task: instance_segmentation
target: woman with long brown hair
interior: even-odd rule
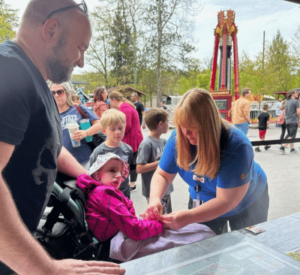
[[[136,191],[136,187],[135,183],[137,178],[136,168],[136,164],[137,154],[139,146],[143,139],[139,121],[139,117],[134,105],[117,91],[112,91],[109,95],[110,104],[111,108],[114,108],[122,112],[126,115],[126,124],[125,135],[122,141],[127,144],[131,146],[133,151],[133,158],[132,162],[130,166],[130,191]]]
[[[266,175],[259,165],[253,161],[254,155],[252,146],[246,135],[221,118],[216,104],[208,91],[201,89],[195,88],[184,95],[175,110],[174,119],[176,129],[172,134],[165,147],[158,167],[152,179],[149,206],[143,216],[149,219],[160,219],[169,227],[176,230],[192,223],[203,223],[209,226],[215,233],[220,234],[227,231],[228,220],[232,231],[263,222],[267,220],[269,201]],[[162,215],[161,199],[178,172],[189,187],[190,196],[193,200],[189,210],[180,210],[166,215]]]
[[[94,104],[93,109],[95,114],[100,118],[105,111],[109,109],[109,107],[107,103],[106,102],[107,96],[107,92],[105,88],[103,87],[99,87],[94,90],[94,99],[93,97]]]

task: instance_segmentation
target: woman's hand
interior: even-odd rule
[[[148,207],[144,213],[140,215],[143,219],[148,220],[161,220],[162,215],[163,211],[163,208],[161,202],[159,198],[153,198],[149,204]]]
[[[169,214],[166,214],[161,217],[161,221],[165,224],[166,227],[174,230],[178,230],[190,223],[186,221],[186,214],[187,210],[177,210],[179,211],[175,211]]]
[[[75,132],[74,131],[73,138],[74,140],[79,141],[86,137],[88,136],[86,135],[88,135],[86,130],[79,130]]]

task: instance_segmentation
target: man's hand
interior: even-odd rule
[[[53,271],[48,275],[74,275],[78,274],[83,275],[83,274],[94,275],[106,275],[110,274],[117,275],[123,274],[125,273],[125,269],[121,268],[118,264],[108,262],[94,261],[84,261],[78,260],[68,259],[66,260],[54,261],[53,267]]]

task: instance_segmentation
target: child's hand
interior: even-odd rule
[[[148,206],[148,207],[144,213],[140,215],[143,219],[148,220],[161,220],[163,209],[161,202],[159,199],[159,198],[155,199],[152,199]]]

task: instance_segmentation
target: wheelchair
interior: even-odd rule
[[[59,184],[55,181],[47,207],[40,221],[34,236],[41,244],[49,254],[52,257],[57,260],[70,258],[84,260],[116,261],[109,258],[110,243],[111,239],[109,239],[104,242],[100,242],[93,236],[92,232],[88,229],[88,225],[85,218],[85,197],[81,190],[76,186],[76,180],[69,180]]]

